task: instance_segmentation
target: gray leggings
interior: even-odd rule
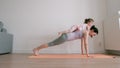
[[[48,46],[53,46],[61,44],[65,42],[66,40],[67,42],[67,38],[68,38],[66,33],[64,34],[63,34],[59,37],[53,41],[48,43]]]

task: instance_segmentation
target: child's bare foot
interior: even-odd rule
[[[39,52],[37,48],[35,48],[34,47],[33,52],[35,56],[39,56]]]

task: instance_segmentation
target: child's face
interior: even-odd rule
[[[88,26],[92,26],[93,25],[93,21],[89,22],[88,21]]]

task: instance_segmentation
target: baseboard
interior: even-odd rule
[[[32,50],[13,50],[13,53],[32,53]]]
[[[106,52],[107,54],[118,55],[120,56],[120,50],[106,50]]]
[[[12,52],[7,52],[5,53],[0,53],[0,55],[10,54]]]

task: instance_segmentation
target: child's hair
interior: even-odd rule
[[[84,23],[87,24],[89,22],[93,22],[95,21],[91,18],[86,18],[88,19],[85,19]]]
[[[98,30],[95,26],[94,24],[93,26],[91,26],[90,30],[92,30],[97,34],[98,34]]]

